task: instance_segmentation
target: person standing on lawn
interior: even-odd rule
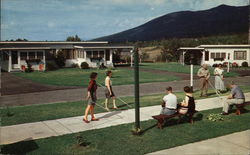
[[[231,92],[229,96],[227,97],[227,101],[226,99],[224,103],[223,101],[223,110],[222,115],[228,115],[228,111],[230,107],[231,106],[237,104],[243,104],[245,101],[245,96],[243,92],[240,88],[241,87],[237,86],[233,81],[229,84],[230,89],[231,87]]]
[[[203,96],[207,97],[208,87],[208,81],[210,77],[210,73],[208,67],[208,65],[207,64],[203,64],[201,68],[198,70],[197,74],[200,79],[200,89],[201,93],[200,96],[203,97]]]
[[[115,95],[112,89],[112,80],[111,82],[112,73],[111,71],[107,71],[106,74],[105,84],[106,88],[105,93],[106,98],[105,101],[105,109],[109,110],[108,105],[110,97],[111,98],[113,99],[113,109],[118,109],[116,105],[116,100]]]
[[[162,107],[162,109],[160,113],[160,114],[171,115],[175,113],[176,113],[177,105],[177,99],[176,95],[174,95],[172,91],[172,87],[167,87],[166,90],[167,96],[166,94],[163,98]]]
[[[83,120],[85,123],[89,123],[88,118],[88,114],[90,110],[91,116],[91,121],[97,121],[100,119],[95,118],[94,113],[94,109],[97,99],[97,93],[96,95],[97,86],[96,82],[97,76],[98,74],[96,72],[92,72],[90,76],[90,80],[88,88],[87,97],[88,105],[86,109],[85,110],[85,114]]]
[[[222,64],[219,64],[218,67],[216,67],[214,71],[215,79],[215,88],[218,93],[220,93],[220,92],[225,90],[224,82],[224,78],[223,73],[224,71],[222,67]]]

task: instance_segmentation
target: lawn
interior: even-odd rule
[[[60,103],[50,104],[38,105],[22,106],[10,107],[7,109],[6,107],[0,108],[0,115],[2,119],[1,121],[1,125],[3,126],[33,122],[63,118],[83,115],[85,107],[87,106],[86,101],[79,101],[77,102],[72,102]],[[154,95],[140,96],[140,106],[142,107],[160,105],[162,98],[165,94],[158,94]],[[134,108],[134,97],[122,97],[123,100],[128,103],[131,107],[132,108]],[[117,103],[118,107],[122,110],[124,110],[130,108],[117,99]],[[179,101],[181,101],[184,97],[184,93],[180,92],[175,93],[177,96]],[[96,105],[95,111],[96,113],[105,112],[107,112],[102,108]],[[250,92],[250,87],[248,86],[244,86],[246,87],[242,87],[243,91],[246,92]],[[209,90],[210,96],[208,97],[216,97],[216,95],[213,90]],[[199,91],[196,91],[194,95],[196,99],[200,99],[199,95]],[[101,99],[99,101],[98,99],[98,104],[103,106],[102,104],[105,100]],[[11,115],[12,116],[7,116],[8,110]],[[228,93],[223,94],[227,96]],[[159,110],[160,110],[160,106],[159,106]]]
[[[190,67],[189,65],[185,65],[183,66],[182,64],[174,63],[142,63],[140,66],[140,67],[145,68],[159,70],[167,71],[172,72],[184,73],[188,73],[189,75],[190,71]],[[225,77],[232,77],[237,76],[239,75],[235,72],[228,72],[230,73],[225,72]],[[195,76],[198,71],[200,67],[200,66],[195,65],[194,68],[194,72]],[[213,70],[215,69],[211,67],[209,68],[210,70],[210,74],[213,75]]]
[[[84,69],[70,68],[63,68],[65,69],[54,70],[56,71],[40,72],[25,73],[21,72],[19,73],[15,73],[15,75],[37,82],[45,84],[63,86],[78,86],[87,87],[87,86],[89,82],[89,76],[91,72],[96,72],[98,73],[98,77],[97,81],[103,84],[106,76],[106,71],[108,70],[89,69],[83,70]],[[113,74],[113,80],[112,78],[113,85],[118,85],[133,84],[134,82],[133,70],[118,68],[120,69],[114,69],[112,70]],[[172,75],[164,76],[151,73],[147,72],[142,72],[141,70],[140,75],[140,83],[159,82],[164,82],[178,80],[181,78]]]
[[[72,134],[65,135],[57,137],[46,138],[37,140],[34,140],[1,146],[1,153],[6,154],[15,154],[19,153],[26,154],[75,154],[98,155],[141,155],[159,150],[166,149],[178,146],[203,140],[250,129],[249,123],[250,113],[248,112],[238,116],[234,114],[223,116],[224,121],[214,122],[208,120],[207,116],[212,113],[217,113],[222,112],[220,108],[200,112],[195,115],[195,123],[192,125],[184,121],[177,125],[177,118],[169,120],[166,127],[162,130],[155,127],[156,120],[145,121],[141,122],[141,127],[144,133],[140,136],[133,136],[130,132],[133,126],[133,123],[116,126]],[[85,141],[88,145],[87,147],[78,147],[75,136],[80,136],[84,137]],[[249,111],[250,107],[249,106],[245,108]]]

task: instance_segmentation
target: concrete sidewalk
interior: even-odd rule
[[[38,122],[22,124],[2,127],[0,129],[1,130],[0,135],[0,144],[8,144],[17,142],[25,140],[37,139],[68,134],[75,133],[83,131],[98,129],[123,124],[130,123],[134,122],[134,109],[130,109],[125,111],[120,111],[108,112],[96,114],[96,117],[101,120],[93,122],[87,124],[82,121],[83,116],[72,117]],[[223,96],[222,99],[218,98],[212,98],[197,100],[196,105],[196,110],[200,111],[205,110],[217,108],[221,107],[221,100],[223,100],[227,97]],[[147,120],[152,119],[151,115],[155,115],[159,114],[161,108],[159,104],[159,106],[153,106],[140,108],[140,120],[143,121]],[[246,93],[246,101],[250,100],[250,93]]]
[[[250,130],[246,130],[246,131],[239,132],[219,137],[201,141],[199,142],[192,143],[181,146],[176,147],[151,153],[147,154],[150,155],[249,155],[250,153]]]
[[[75,89],[70,89],[51,91],[42,92],[28,93],[15,95],[11,95],[1,96],[0,99],[0,107],[8,105],[9,106],[22,105],[43,104],[54,103],[67,102],[78,101],[82,100],[87,97],[86,96],[87,92],[86,93],[86,88],[79,88]],[[140,94],[141,96],[146,95],[150,95],[155,94],[164,93],[165,88],[168,86],[172,86],[175,92],[182,91],[184,86],[189,85],[189,80],[182,80],[180,81],[162,82],[146,83],[140,84]],[[125,96],[133,96],[134,94],[134,85],[122,85],[120,86],[113,86],[113,89],[116,95],[120,97]],[[226,78],[226,83],[231,82],[229,81],[233,80],[238,84],[244,86],[250,85],[250,77],[239,77],[235,78]],[[105,97],[104,90],[102,87],[99,87],[97,91],[98,98],[103,98]],[[199,87],[199,81],[194,81],[194,89],[198,89]],[[214,79],[215,78],[211,78],[211,83],[213,83]]]

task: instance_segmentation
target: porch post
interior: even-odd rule
[[[16,51],[18,52],[18,65],[21,70],[20,56],[20,51]]]
[[[110,61],[113,65],[113,50],[114,49],[110,50]]]
[[[12,69],[12,58],[11,51],[9,51],[9,60],[8,71],[9,73]]]
[[[133,50],[130,50],[131,63],[131,67],[133,67]]]
[[[43,56],[44,68],[44,72],[46,69],[46,63],[45,50],[43,52]]]
[[[88,58],[87,57],[87,52],[88,51],[84,50],[84,59]]]
[[[202,52],[203,56],[202,54],[202,60],[201,64],[204,64],[205,62],[205,52],[207,51],[203,50]]]
[[[185,53],[187,52],[183,51],[182,54],[182,61],[183,67],[185,64],[185,60],[184,62],[185,58]]]
[[[104,58],[103,58],[106,64],[106,50],[104,50]]]

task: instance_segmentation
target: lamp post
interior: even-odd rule
[[[193,90],[193,66],[194,56],[191,52],[190,61],[190,85],[192,92]]]
[[[133,53],[134,59],[134,87],[135,103],[135,129],[134,134],[139,134],[140,132],[140,111],[139,107],[140,109],[139,102],[140,104],[139,99],[139,70],[138,49],[136,49],[138,48],[134,49],[134,55]]]

